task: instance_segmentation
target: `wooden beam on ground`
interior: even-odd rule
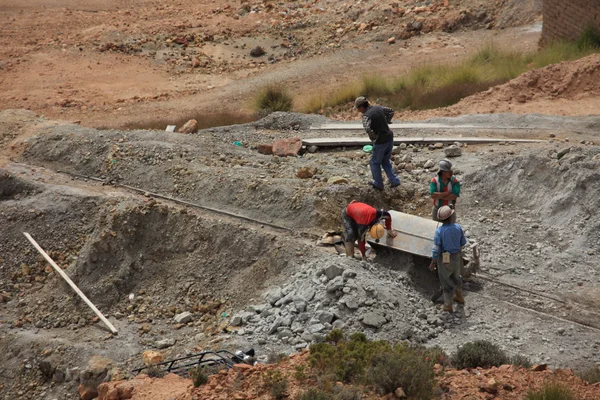
[[[103,315],[95,306],[81,291],[61,268],[60,268],[28,233],[24,232],[25,237],[29,240],[32,244],[43,256],[50,264],[54,269],[71,287],[84,301],[104,323],[105,323],[112,333],[117,334],[118,332],[116,329]]]
[[[524,139],[494,138],[455,137],[451,138],[443,137],[415,137],[411,138],[403,137],[394,137],[394,144],[397,145],[401,143],[412,144],[454,143],[459,142],[469,144],[480,144],[506,142],[525,143],[543,143],[547,142],[546,140]],[[330,138],[309,138],[302,140],[304,146],[331,147],[340,147],[344,146],[349,147],[358,147],[373,143],[366,137],[352,137]]]
[[[556,128],[546,127],[534,127],[496,126],[477,124],[467,124],[453,125],[437,123],[393,123],[389,125],[390,129],[439,129],[443,130],[448,129],[450,130],[455,129],[472,130],[474,129],[483,130],[556,130]],[[362,130],[364,129],[361,123],[332,123],[315,126],[311,126],[309,130]]]

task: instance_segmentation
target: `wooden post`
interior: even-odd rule
[[[104,323],[105,323],[112,333],[117,334],[118,332],[116,329],[103,315],[87,297],[81,291],[68,276],[49,256],[39,245],[31,236],[29,233],[23,232],[25,236],[33,245],[44,257],[50,264],[72,288],[84,301]]]

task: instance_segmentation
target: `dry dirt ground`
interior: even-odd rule
[[[465,146],[455,162],[465,190],[459,205],[460,221],[482,250],[482,273],[470,283],[466,307],[452,316],[441,314],[428,299],[435,278],[422,269],[422,261],[380,251],[371,263],[339,258],[332,248],[315,247],[315,239],[328,229],[339,229],[339,210],[352,199],[423,216],[429,213],[427,182],[436,170],[423,168],[427,161],[443,159],[445,150],[411,146],[394,156],[403,183],[398,189],[377,193],[368,188],[368,155],[357,149],[322,150],[289,159],[257,154],[256,146],[281,138],[362,135],[357,131],[310,132],[309,126],[327,121],[321,116],[278,112],[254,123],[203,130],[193,135],[117,130],[125,124],[215,108],[246,112],[252,93],[267,81],[286,81],[301,99],[348,79],[358,69],[391,75],[420,63],[459,59],[490,39],[515,49],[533,49],[539,38],[539,26],[521,26],[539,20],[538,2],[496,1],[483,6],[474,1],[426,2],[288,3],[105,2],[6,2],[1,4],[0,103],[0,340],[3,349],[0,394],[4,399],[72,399],[104,380],[126,378],[130,369],[141,366],[141,352],[157,348],[168,359],[206,349],[255,347],[260,355],[299,350],[333,327],[364,331],[371,337],[439,345],[450,351],[470,339],[492,339],[511,354],[521,354],[556,367],[586,367],[600,363],[600,276],[597,264],[599,221],[597,216],[600,118],[595,116],[600,81],[598,56],[529,72],[511,82],[446,109],[398,116],[405,119],[453,117],[433,120],[450,124],[478,123],[499,128],[466,132],[449,129],[411,131],[409,135],[505,137],[501,144]],[[111,336],[22,236],[28,231],[111,320],[120,333]],[[333,266],[345,271],[345,281],[324,280],[322,271]],[[358,309],[349,307],[342,294],[366,294]],[[413,38],[404,26],[423,21],[423,33]],[[257,44],[268,50],[263,58],[251,58],[247,52]],[[545,139],[545,143],[514,145],[514,138]],[[316,170],[312,179],[297,178],[300,167]],[[292,301],[270,303],[277,290]],[[137,399],[164,398],[140,389]],[[366,324],[365,315],[383,317],[381,324]],[[189,380],[181,380],[183,396],[191,396]],[[39,368],[44,360],[50,366],[45,379]],[[331,177],[345,178],[346,183],[332,185]],[[385,42],[393,35],[399,38],[394,46]],[[155,192],[181,201],[165,200]]]

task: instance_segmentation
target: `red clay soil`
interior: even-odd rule
[[[265,377],[277,370],[288,381],[287,398],[295,399],[304,391],[316,384],[308,364],[308,352],[296,354],[276,365],[258,365],[254,367],[247,365],[237,365],[229,371],[225,370],[209,377],[208,383],[198,388],[193,388],[192,381],[171,374],[161,379],[140,375],[133,380],[105,383],[99,386],[99,400],[118,400],[122,399],[143,400],[254,400],[272,400],[272,395],[265,383]],[[538,371],[506,365],[497,368],[469,370],[446,369],[436,364],[437,382],[444,400],[475,399],[521,400],[531,390],[536,390],[546,383],[555,382],[568,386],[577,400],[600,400],[600,383],[591,385],[577,377],[569,370],[555,370],[545,369]],[[391,400],[397,398],[392,394],[381,396],[376,394],[373,389],[367,387],[362,399],[379,400]],[[297,366],[304,366],[304,375],[309,378],[299,381],[296,376]]]

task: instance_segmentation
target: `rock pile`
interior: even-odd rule
[[[419,295],[412,286],[408,274],[402,271],[394,271],[373,263],[360,261],[334,255],[309,261],[303,270],[292,275],[287,285],[267,292],[264,296],[265,303],[250,306],[230,319],[230,324],[238,329],[237,333],[259,344],[272,343],[287,344],[298,350],[307,346],[312,342],[317,341],[331,329],[338,328],[346,332],[363,331],[376,338],[400,339],[411,339],[416,342],[423,343],[436,336],[451,325],[453,317],[443,316],[426,298]]]

